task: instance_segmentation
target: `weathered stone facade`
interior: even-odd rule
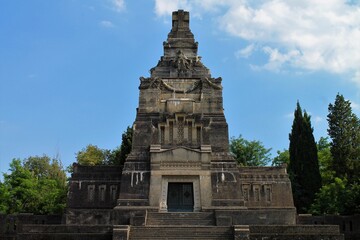
[[[276,208],[280,208],[287,213],[287,218],[276,218],[278,224],[295,224],[295,212],[291,192],[291,185],[285,167],[247,168],[239,168],[236,164],[233,157],[229,152],[228,126],[224,115],[221,78],[212,78],[209,69],[204,66],[198,53],[198,44],[194,39],[189,27],[189,12],[179,11],[173,13],[172,28],[167,40],[163,43],[164,53],[155,67],[150,70],[151,74],[149,78],[140,77],[140,87],[139,106],[134,126],[133,149],[125,164],[122,175],[121,190],[117,210],[125,209],[129,206],[149,206],[152,210],[164,212],[168,212],[169,189],[170,183],[189,183],[192,188],[193,205],[192,210],[199,211],[226,210],[260,208],[264,211]]]
[[[337,226],[330,226],[296,225],[296,210],[293,203],[291,185],[285,166],[281,167],[238,167],[229,150],[228,127],[223,110],[222,79],[212,77],[208,68],[204,66],[198,53],[198,45],[189,27],[189,13],[181,10],[173,13],[172,27],[167,40],[163,43],[164,53],[155,67],[150,70],[150,77],[141,77],[139,89],[139,105],[135,119],[132,151],[128,157],[123,168],[102,166],[88,167],[75,165],[71,180],[65,221],[66,225],[50,226],[38,226],[24,225],[18,239],[178,239],[326,239],[339,240],[343,239]]]

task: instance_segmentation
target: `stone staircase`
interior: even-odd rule
[[[139,227],[131,226],[129,240],[170,240],[168,239],[177,240],[185,240],[189,239],[198,240],[234,240],[232,227],[203,226],[176,226],[168,225],[166,226],[147,226]]]
[[[162,240],[173,239],[184,240],[188,239],[207,240],[233,240],[234,238],[233,227],[223,227],[215,226],[215,221],[214,214],[210,212],[179,212],[169,213],[147,212],[146,226],[131,226],[130,231],[129,240],[152,240],[157,239]]]
[[[215,226],[215,221],[214,214],[211,212],[178,212],[166,213],[152,212],[148,212],[147,217],[146,225],[151,225],[149,226],[158,225],[162,225],[160,226],[167,225],[193,225],[200,226],[198,225],[205,226]]]

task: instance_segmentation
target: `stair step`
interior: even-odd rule
[[[149,212],[147,217],[147,221],[146,225],[195,225],[214,226],[215,224],[215,220],[214,216],[212,212],[199,212],[193,213],[195,212],[177,213],[167,213]]]
[[[187,239],[216,240],[234,240],[232,227],[226,227],[204,226],[185,226],[169,225],[167,226],[153,226],[131,227],[130,234],[130,240],[150,240],[157,239],[161,240],[170,239]]]

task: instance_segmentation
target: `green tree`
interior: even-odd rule
[[[37,179],[51,179],[56,181],[59,186],[64,187],[65,187],[66,183],[66,175],[63,168],[62,164],[60,160],[56,158],[51,159],[51,158],[45,155],[41,156],[31,156],[24,160],[23,163],[24,167],[30,171]]]
[[[33,176],[29,170],[23,167],[20,159],[14,159],[10,164],[10,174],[4,174],[4,188],[6,192],[6,198],[1,200],[7,205],[7,213],[32,212],[34,209],[38,199],[37,193],[36,191],[38,183],[37,179],[33,177]]]
[[[107,162],[107,158],[109,154],[109,150],[100,149],[100,148],[95,145],[93,145],[89,144],[75,155],[78,163],[82,165],[94,166],[95,165],[102,165],[106,163]]]
[[[347,179],[341,179],[336,177],[331,183],[324,185],[316,196],[316,198],[310,209],[310,212],[315,215],[332,214],[352,215],[360,213],[360,185],[355,183],[353,184],[348,183]]]
[[[8,190],[2,182],[0,182],[0,213],[7,213],[9,208],[8,204],[9,202],[9,192]]]
[[[126,131],[122,134],[122,143],[120,147],[120,152],[119,156],[120,160],[120,165],[122,165],[124,164],[127,157],[130,153],[132,149],[133,127],[132,129],[130,126],[128,126]]]
[[[129,125],[126,130],[122,135],[122,142],[120,146],[111,151],[108,158],[108,165],[118,165],[123,166],[127,157],[130,153],[132,149],[132,144],[133,130]]]
[[[360,214],[360,184],[357,183],[347,184],[347,195],[346,200],[344,204],[344,210],[343,214],[346,215],[351,215]]]
[[[318,155],[319,164],[321,177],[322,177],[322,184],[325,185],[333,182],[334,180],[335,173],[332,169],[332,157],[330,149],[330,143],[327,137],[321,137],[317,143]]]
[[[272,162],[272,166],[280,166],[284,164],[286,164],[288,165],[290,161],[290,157],[289,150],[285,149],[282,151],[278,150],[277,152],[277,156],[275,157],[274,158]]]
[[[329,214],[339,214],[344,212],[344,203],[346,199],[346,179],[345,181],[339,178],[335,178],[333,183],[328,184],[323,186],[317,195],[315,200],[310,209],[310,212],[316,215]]]
[[[358,118],[352,111],[350,101],[345,100],[342,94],[337,93],[334,104],[329,104],[328,111],[329,109],[328,120],[328,133],[332,141],[331,144],[331,153],[333,158],[332,165],[333,170],[335,173],[336,177],[343,178],[347,178],[351,184],[352,183],[359,180],[360,162],[360,123]]]
[[[317,196],[315,201],[311,208],[312,214],[355,214],[360,213],[360,185],[359,180],[360,144],[360,123],[358,118],[352,111],[350,101],[347,101],[339,92],[336,96],[334,104],[329,104],[328,125],[328,133],[331,139],[330,144],[327,140],[319,141],[318,145],[321,174],[324,180],[324,184]]]
[[[126,159],[132,148],[132,143],[133,129],[128,126],[126,130],[122,135],[122,141],[121,145],[112,150],[104,149],[99,148],[95,145],[90,144],[88,145],[76,154],[77,162],[82,165],[94,166],[95,165],[112,165],[123,166]],[[68,166],[68,172],[72,172],[72,166]]]
[[[294,114],[294,118],[291,132],[289,135],[290,142],[289,147],[290,160],[288,170],[292,184],[292,187],[294,199],[294,203],[299,213],[303,213],[307,211],[314,199],[316,194],[321,186],[321,176],[319,170],[319,165],[317,153],[317,148],[313,133],[310,117],[304,110],[304,114],[298,101]]]
[[[230,141],[230,151],[234,154],[235,158],[240,166],[266,166],[271,160],[271,153],[270,155],[271,148],[269,149],[265,148],[262,142],[254,140],[252,141],[245,140],[241,135],[237,138],[232,137]]]
[[[12,213],[27,212],[38,214],[51,214],[62,213],[65,206],[67,189],[65,179],[66,177],[61,165],[58,160],[50,158],[46,156],[39,157],[35,156],[23,160],[15,159],[10,163],[9,173],[4,173],[4,181],[0,185],[1,192],[0,197],[0,211],[10,214]]]
[[[120,146],[117,146],[116,148],[110,151],[109,152],[105,165],[110,165],[119,166],[120,164],[120,155],[121,153]]]

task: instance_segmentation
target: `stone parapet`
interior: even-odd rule
[[[22,229],[19,232],[17,238],[19,240],[58,240],[62,239],[81,240],[112,240],[113,232],[113,226],[103,225],[23,225]]]
[[[302,214],[297,216],[297,224],[308,225],[335,225],[339,226],[340,232],[345,235],[345,239],[348,240],[359,240],[360,238],[360,215],[347,215],[349,216],[333,215],[313,216],[310,214]]]
[[[263,239],[272,240],[291,240],[295,239],[300,240],[321,240],[325,239],[334,240],[344,240],[344,236],[340,232],[338,226],[328,225],[329,226],[322,225],[324,226],[312,225],[300,225],[288,226],[270,225],[266,226],[262,225],[261,226],[257,225],[249,225],[250,235],[250,239],[253,240]]]

